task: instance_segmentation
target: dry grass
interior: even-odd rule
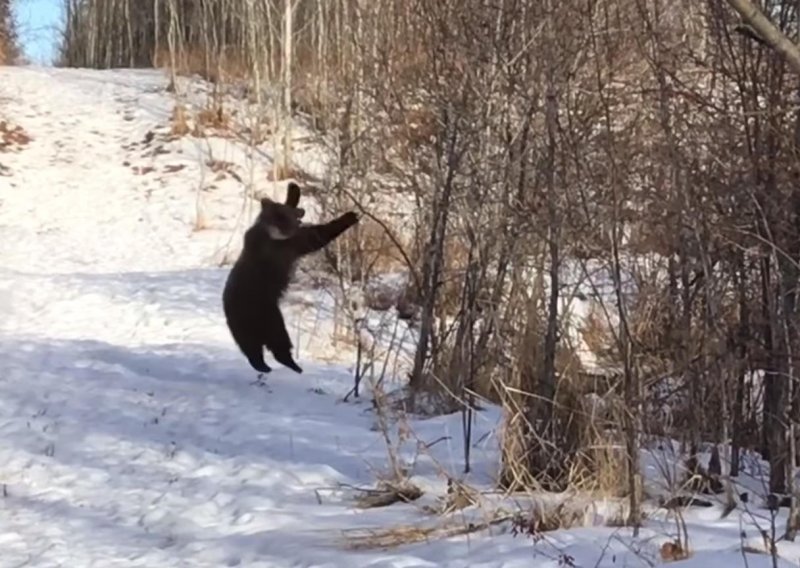
[[[398,156],[403,162],[413,162],[415,158],[415,153],[429,144],[437,134],[440,126],[433,112],[427,108],[420,106],[396,111],[397,116],[395,116],[397,127],[394,138],[398,142],[395,146]]]
[[[293,88],[293,99],[294,111],[299,114],[304,114],[309,118],[313,128],[322,134],[327,133],[340,119],[336,111],[336,107],[341,101],[338,95],[336,86],[327,83],[317,71],[303,68],[302,62],[297,62],[299,67],[294,77],[295,81]]]
[[[586,525],[586,506],[578,506],[566,501],[555,505],[539,502],[535,502],[529,512],[516,514],[513,519],[514,533],[519,534],[526,534],[530,536],[535,536],[542,533],[582,526]]]
[[[600,361],[606,361],[613,360],[614,344],[614,338],[612,330],[600,304],[595,300],[591,300],[588,316],[582,321],[579,331],[581,337],[589,351]]]
[[[206,130],[213,130],[216,135],[231,135],[232,118],[225,110],[221,104],[212,104],[205,108],[199,110],[195,116],[193,134],[198,137],[202,137],[206,135]]]
[[[446,495],[439,497],[435,506],[426,506],[425,511],[438,515],[444,515],[476,505],[480,505],[482,500],[482,495],[475,489],[467,485],[453,479],[448,479],[448,491]]]
[[[211,54],[207,56],[199,49],[187,50],[183,55],[176,56],[175,74],[183,76],[192,76],[196,75],[212,83],[222,83],[237,80],[244,80],[248,77],[249,69],[243,59],[235,54],[232,50],[224,50],[219,54]],[[172,61],[168,48],[163,48],[153,54],[153,67],[172,70]]]
[[[356,499],[356,503],[359,508],[374,508],[385,507],[398,502],[408,503],[419,499],[424,494],[418,487],[405,480],[396,483],[381,481],[376,489],[358,489],[362,493]]]
[[[448,538],[469,534],[488,529],[492,526],[503,523],[511,519],[511,515],[502,514],[497,517],[488,521],[477,523],[470,523],[449,520],[437,525],[423,527],[416,525],[405,525],[383,529],[356,529],[344,531],[343,540],[344,547],[349,550],[367,550],[395,548],[399,546]]]
[[[189,124],[189,118],[187,108],[181,103],[177,103],[173,109],[170,122],[171,126],[170,133],[176,137],[181,137],[186,135],[192,131]]]
[[[667,541],[660,548],[660,554],[661,558],[665,563],[670,562],[679,561],[687,559],[691,556],[690,552],[678,541]]]
[[[443,282],[439,294],[439,300],[436,305],[440,316],[455,316],[461,308],[462,288],[464,281],[464,274],[468,264],[470,249],[465,240],[456,235],[451,235],[445,243],[444,252],[444,265],[442,275]]]
[[[599,435],[596,442],[580,452],[575,466],[571,469],[568,484],[579,491],[584,491],[598,497],[609,498],[623,497],[627,495],[628,486],[627,461],[624,447],[614,443],[611,439],[602,439]]]
[[[21,126],[13,125],[9,122],[5,120],[0,120],[0,152],[6,152],[17,151],[28,144],[33,140],[30,136]]]
[[[303,179],[303,173],[296,169],[291,165],[284,165],[281,161],[276,160],[271,170],[266,173],[267,180],[276,182],[281,181]]]
[[[207,106],[197,111],[192,111],[182,102],[177,102],[173,108],[170,123],[170,133],[173,138],[179,138],[190,134],[195,137],[201,138],[211,134],[218,137],[233,138],[235,134],[235,130],[232,116],[227,112],[221,104],[211,103]]]
[[[504,471],[503,486],[515,490],[577,491],[593,498],[614,499],[628,496],[627,456],[614,429],[603,430],[593,423],[591,414],[578,402],[582,399],[576,396],[574,400],[565,400],[562,393],[561,403],[555,409],[555,419],[559,429],[558,439],[552,440],[542,440],[538,446],[537,462],[531,463],[528,457],[528,447],[524,440],[533,431],[526,419],[518,395],[509,392],[504,403],[520,409],[503,427],[503,459]]]
[[[403,271],[408,268],[404,258],[394,241],[389,237],[383,227],[372,219],[366,218],[359,224],[359,238],[361,245],[362,262],[366,265],[362,272],[366,274],[379,274]],[[408,249],[405,243],[401,242],[400,245]]]

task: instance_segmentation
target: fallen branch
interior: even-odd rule
[[[474,533],[511,520],[512,515],[504,514],[485,522],[475,523],[467,523],[450,521],[439,525],[424,527],[406,525],[384,529],[354,529],[344,533],[344,546],[351,550],[359,550],[398,547],[398,546]]]

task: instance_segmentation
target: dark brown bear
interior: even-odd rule
[[[291,356],[292,345],[278,304],[289,283],[296,261],[303,256],[321,249],[357,222],[359,217],[353,212],[349,212],[328,223],[319,225],[301,225],[300,219],[304,216],[304,209],[298,208],[300,189],[295,183],[289,183],[286,204],[277,203],[267,198],[261,199],[261,212],[254,224],[245,233],[243,250],[229,273],[223,293],[223,306],[227,324],[234,340],[253,368],[261,373],[268,373],[272,369],[264,362],[263,347],[269,349],[277,361],[299,373],[303,372]]]

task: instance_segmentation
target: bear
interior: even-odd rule
[[[299,207],[300,188],[295,182],[289,182],[285,204],[266,198],[260,199],[261,211],[254,223],[245,233],[243,249],[229,272],[222,295],[224,312],[228,328],[235,342],[250,364],[260,374],[272,371],[265,361],[263,347],[267,348],[278,362],[298,373],[303,372],[292,356],[292,346],[279,305],[292,277],[295,265],[300,258],[323,248],[359,221],[359,216],[352,210],[325,224],[307,225],[300,223],[306,211]]]

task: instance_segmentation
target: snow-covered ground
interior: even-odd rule
[[[595,526],[554,532],[537,541],[509,535],[507,526],[397,547],[356,549],[348,536],[413,525],[474,522],[491,513],[482,505],[443,519],[423,510],[445,492],[445,472],[460,479],[462,446],[459,415],[408,422],[414,435],[390,435],[425,495],[418,502],[373,509],[356,508],[352,487],[372,487],[389,462],[387,449],[368,400],[342,402],[351,385],[353,352],[332,336],[332,292],[312,288],[303,274],[286,302],[286,313],[305,373],[299,376],[278,365],[262,387],[230,339],[221,312],[220,296],[227,269],[218,267],[247,223],[241,182],[210,170],[210,156],[257,172],[269,169],[269,153],[245,163],[247,152],[233,141],[186,138],[164,142],[173,103],[160,72],[0,68],[0,117],[24,128],[32,141],[0,153],[0,567],[176,567],[412,567],[649,566],[660,561],[658,547],[675,534],[674,522],[654,516],[636,540],[628,529]],[[763,550],[763,542],[752,522],[768,529],[768,514],[753,503],[750,512],[737,511],[722,520],[720,506],[686,514],[693,554],[684,566],[772,566],[769,555],[742,552],[742,544]],[[490,489],[499,461],[496,442],[500,413],[491,408],[476,417],[470,485]],[[780,566],[797,566],[800,549],[782,543]],[[197,221],[198,190],[202,197],[203,223]],[[420,450],[418,442],[437,444]]]

